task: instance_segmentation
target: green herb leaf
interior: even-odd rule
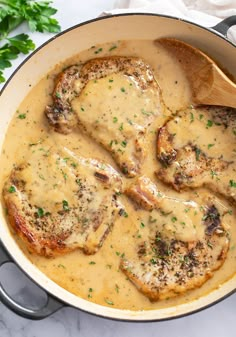
[[[113,46],[109,48],[109,52],[117,48],[116,44],[115,46],[114,44]]]
[[[190,114],[190,123],[194,122],[194,115],[191,111]]]
[[[122,141],[121,144],[121,146],[125,148],[127,144],[127,141]]]
[[[44,212],[43,208],[41,208],[39,207],[37,211],[38,218],[39,216],[40,218],[44,216]]]
[[[208,150],[209,149],[215,145],[216,144],[208,144],[207,148],[208,146]]]
[[[110,300],[106,298],[104,299],[107,304],[110,305],[114,305],[113,301]]]
[[[19,114],[18,117],[20,119],[25,119],[26,118],[26,114]]]
[[[201,150],[200,149],[196,147],[195,150],[196,160],[199,161],[200,153],[201,155]]]
[[[9,193],[13,193],[16,192],[16,188],[12,185],[11,185],[8,190]]]
[[[93,53],[96,54],[101,53],[103,50],[103,48],[99,48]]]
[[[145,226],[145,225],[142,221],[140,224],[141,229],[142,228],[146,227]]]
[[[0,42],[3,41],[3,43],[0,47],[0,82],[4,82],[3,70],[12,66],[10,60],[16,59],[20,53],[26,54],[35,49],[35,45],[27,34],[20,34],[15,36],[9,37],[9,33],[11,32],[22,23],[27,23],[29,28],[32,32],[36,31],[41,32],[47,32],[56,33],[60,31],[60,26],[55,18],[50,17],[58,11],[50,6],[51,1],[43,1],[21,0],[0,0]]]
[[[206,128],[209,128],[213,126],[213,121],[212,120],[208,120],[206,126]]]
[[[236,188],[236,182],[234,180],[230,180],[229,183],[230,187],[232,187]]]
[[[63,207],[63,208],[65,211],[69,211],[70,210],[69,206],[68,201],[64,200],[62,201]]]
[[[11,38],[7,38],[7,40],[10,44],[13,48],[14,47],[20,52],[24,54],[28,54],[31,51],[35,49],[35,45],[32,40],[31,40],[27,34],[20,34]]]

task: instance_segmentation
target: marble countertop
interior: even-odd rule
[[[231,337],[236,337],[235,319],[236,309],[236,293],[228,298],[212,307],[186,317],[168,321],[152,323],[131,323],[114,321],[96,317],[72,308],[66,307],[49,317],[40,321],[33,321],[19,317],[8,309],[2,304],[0,304],[0,337],[68,337],[80,336],[87,337],[121,337],[132,336],[139,337],[150,336],[172,337],[170,336],[180,337],[190,335],[193,337],[209,337],[209,335],[216,337],[220,337],[224,336]],[[69,0],[66,4],[65,0],[54,0],[53,4],[58,10],[57,17],[61,24],[63,30],[78,23],[95,17],[105,10],[110,10],[114,6],[115,0],[91,0],[87,1]],[[33,298],[42,296],[41,292],[37,293],[34,286],[30,285],[28,280],[19,272],[15,266],[9,264],[2,267],[0,271],[0,278],[2,283],[9,289],[9,293],[19,300],[29,300]],[[51,36],[47,35],[34,33],[32,37],[38,46]],[[23,59],[14,62],[14,66],[5,73],[7,78],[12,72]]]

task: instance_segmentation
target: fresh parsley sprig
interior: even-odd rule
[[[24,22],[27,23],[30,31],[47,32],[56,33],[60,31],[60,26],[57,20],[51,17],[58,11],[50,5],[51,1],[18,0],[0,0],[0,83],[5,81],[3,74],[3,70],[12,66],[11,60],[16,59],[20,53],[26,54],[35,49],[35,44],[29,37],[27,34],[21,34],[11,37],[9,35],[14,29]]]

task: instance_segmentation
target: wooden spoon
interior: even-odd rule
[[[193,103],[226,106],[236,108],[236,84],[229,79],[213,60],[201,51],[182,41],[172,38],[161,38],[156,41],[167,50],[167,51],[175,56],[181,64],[185,72],[192,89],[192,95]]]

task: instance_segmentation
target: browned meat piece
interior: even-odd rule
[[[232,163],[233,154],[227,154],[226,151],[221,149],[220,144],[215,144],[218,139],[211,137],[212,141],[207,141],[207,137],[211,132],[210,128],[220,128],[222,134],[225,138],[225,142],[229,141],[233,142],[233,131],[230,136],[227,135],[231,132],[224,128],[226,127],[218,121],[223,119],[218,112],[217,117],[217,122],[212,120],[202,121],[203,117],[202,110],[200,109],[192,113],[192,119],[196,115],[200,113],[201,120],[191,122],[190,117],[188,120],[186,113],[167,122],[163,127],[159,129],[157,140],[157,158],[163,166],[156,173],[158,178],[165,183],[170,184],[175,190],[179,191],[186,188],[195,188],[203,186],[210,188],[213,191],[221,194],[228,198],[236,200],[236,195],[234,185],[234,175]],[[215,108],[213,113],[217,114]],[[214,149],[213,156],[210,155]]]
[[[56,149],[51,147],[45,148],[35,148],[27,162],[14,168],[5,184],[3,195],[10,223],[23,240],[30,251],[46,256],[52,256],[65,253],[80,248],[87,254],[94,254],[101,246],[112,227],[118,215],[123,213],[123,209],[117,198],[116,192],[120,192],[122,184],[121,177],[112,167],[98,160],[76,156],[67,149]]]
[[[221,219],[221,215],[215,205],[218,202],[208,195],[203,196],[204,205],[199,205],[195,202],[172,198],[169,197],[160,192],[157,187],[148,177],[142,176],[126,190],[126,194],[142,208],[148,210],[149,216],[145,226],[142,230],[142,242],[137,245],[136,252],[136,256],[126,257],[121,259],[120,268],[139,290],[152,301],[172,297],[191,289],[199,287],[209,279],[213,274],[223,263],[226,257],[229,245],[227,234]]]
[[[158,178],[164,182],[169,183],[178,191],[186,187],[197,187],[208,184],[212,186],[212,172],[218,174],[223,171],[228,167],[230,163],[220,159],[212,158],[207,157],[198,147],[190,143],[182,148],[174,151],[176,152],[176,158],[166,161],[165,162],[166,168],[160,169],[157,173]],[[162,153],[160,153],[160,161],[163,162],[165,156],[168,156],[168,152],[164,149]],[[217,185],[219,184],[217,181]]]
[[[135,183],[133,183],[126,189],[125,194],[131,198],[137,205],[146,210],[150,211],[156,208],[160,208],[160,203],[162,199],[163,195],[157,188],[155,184],[147,177],[145,176],[140,176]]]
[[[47,106],[45,112],[49,122],[54,128],[57,131],[65,134],[70,133],[77,123],[77,118],[74,112],[71,107],[71,100],[75,97],[76,93],[74,85],[76,80],[79,78],[81,66],[75,65],[69,67],[58,76],[54,90],[52,96],[54,105],[50,106]]]
[[[215,108],[209,106],[204,108],[207,109],[211,111],[212,117],[214,121],[216,124],[224,126],[225,128],[232,127],[234,130],[236,127],[236,108],[224,107],[219,106],[213,107]]]
[[[215,270],[219,269],[224,262],[228,251],[229,243],[225,231],[219,226],[210,234],[206,233],[204,240],[191,243],[173,239],[167,238],[161,233],[157,232],[150,242],[144,242],[137,247],[137,256],[135,260],[122,259],[120,267],[125,274],[134,284],[140,291],[152,301],[173,297],[192,289],[199,287],[210,278]]]
[[[165,167],[169,165],[176,159],[177,151],[173,148],[172,141],[174,136],[169,133],[166,127],[161,127],[158,132],[157,145],[157,154],[158,158],[163,165]]]
[[[134,176],[138,173],[147,152],[145,139],[148,127],[153,123],[156,118],[162,116],[163,105],[160,96],[160,89],[156,81],[149,65],[139,58],[129,57],[106,57],[91,60],[82,65],[69,67],[58,78],[53,94],[53,105],[46,108],[46,115],[51,126],[57,131],[63,133],[67,133],[71,131],[76,124],[87,134],[109,151],[121,169],[123,173],[129,176]]]

